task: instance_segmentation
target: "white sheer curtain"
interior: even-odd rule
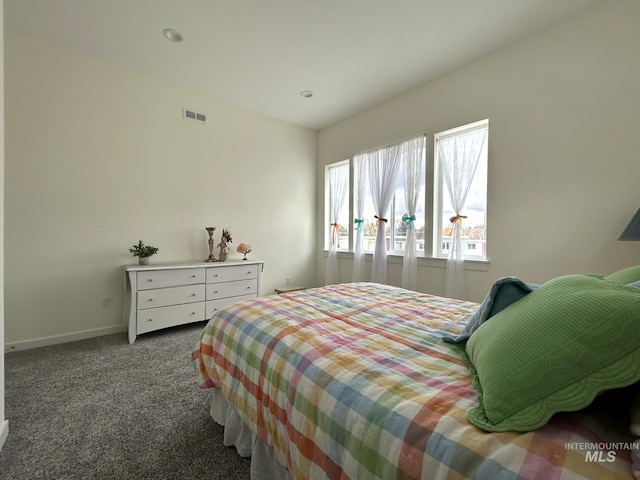
[[[331,168],[329,171],[329,187],[330,192],[329,207],[330,220],[329,239],[329,247],[327,263],[325,284],[328,285],[338,283],[338,270],[337,253],[339,242],[341,214],[347,194],[349,181],[349,168],[348,163]]]
[[[449,297],[463,299],[465,295],[464,282],[464,263],[462,247],[462,220],[467,217],[462,214],[467,196],[475,174],[479,159],[487,134],[487,126],[476,129],[439,139],[438,150],[443,177],[448,189],[450,199],[455,215],[449,219],[453,225],[451,246],[447,266],[446,276],[447,275],[445,295]]]
[[[387,215],[396,187],[401,165],[400,144],[395,144],[369,154],[369,183],[377,224],[375,244],[372,266],[372,282],[387,283],[387,260],[386,229]]]
[[[352,282],[359,282],[365,280],[364,271],[365,262],[364,261],[364,248],[363,244],[364,228],[364,203],[367,187],[368,169],[367,154],[354,155],[353,163],[354,171],[354,222],[356,235],[355,235]]]
[[[416,235],[414,224],[415,220],[415,215],[419,197],[423,173],[423,159],[425,143],[425,136],[420,136],[402,143],[402,153],[404,173],[404,180],[405,200],[407,212],[403,215],[402,220],[407,228],[402,275],[402,287],[411,290],[417,290],[417,268]]]

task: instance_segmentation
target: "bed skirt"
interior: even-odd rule
[[[213,388],[210,414],[214,421],[224,427],[224,433],[223,442],[225,446],[234,446],[241,457],[251,457],[250,472],[252,480],[289,480],[288,471],[276,461],[271,448],[260,441],[242,420],[236,410],[227,401],[219,388]]]

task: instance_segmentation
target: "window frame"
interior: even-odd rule
[[[428,168],[428,146],[426,134],[421,134],[396,142],[362,152],[364,154],[382,150],[391,146],[401,144],[406,141],[421,137],[424,139],[424,145],[422,151],[423,170],[422,172],[421,197],[424,197],[424,201],[418,206],[422,208],[422,222],[424,225],[424,238],[418,240],[423,240],[425,248],[428,233],[426,200],[428,196],[427,174]],[[395,211],[397,191],[395,192],[389,207],[389,211],[386,226],[389,230],[388,239],[388,246],[387,255],[395,255],[404,256],[404,248],[400,249],[390,248],[395,246],[397,234],[396,227],[396,222],[401,220],[397,218]],[[404,186],[400,180],[404,177],[404,172],[399,177],[399,184],[396,189],[401,191],[404,196]],[[351,210],[352,216],[355,202],[355,190],[350,197],[351,203]],[[417,250],[417,257],[424,257],[426,250]],[[364,254],[372,254],[375,248],[370,250],[364,249]],[[354,161],[352,156],[351,161]],[[353,181],[355,184],[355,177]],[[369,191],[369,198],[371,196]],[[375,242],[375,235],[373,239]]]
[[[438,140],[480,128],[487,128],[487,135],[483,149],[486,153],[487,184],[485,206],[485,222],[484,255],[464,255],[465,262],[472,262],[464,268],[483,270],[487,268],[481,265],[488,263],[489,259],[487,247],[488,201],[489,192],[488,183],[489,159],[490,155],[489,142],[490,132],[488,118],[456,127],[434,134],[432,148],[428,144],[428,135],[424,134],[422,193],[425,202],[420,204],[423,208],[424,237],[417,240],[417,244],[423,243],[423,249],[417,249],[417,258],[429,261],[428,265],[440,265],[440,262],[448,258],[448,254],[441,254],[444,241],[450,245],[450,239],[446,239],[442,234],[443,218],[441,212],[442,194],[446,192],[438,156]],[[402,143],[404,140],[360,152],[345,159],[325,166],[324,245],[324,250],[328,252],[330,245],[330,169],[344,165],[348,165],[349,184],[347,201],[348,221],[345,225],[347,240],[343,246],[342,241],[337,251],[343,253],[353,253],[355,248],[355,224],[355,175],[354,160],[356,156],[384,149],[391,145]],[[396,247],[395,211],[396,191],[389,210],[388,219],[389,233],[389,247]],[[390,256],[404,257],[404,249],[388,249],[387,252]],[[364,248],[364,254],[370,256],[375,251]]]
[[[347,165],[348,185],[346,193],[346,198],[347,220],[344,225],[347,237],[346,246],[339,246],[336,250],[339,252],[348,252],[352,251],[352,247],[353,237],[351,233],[352,229],[350,228],[353,216],[351,194],[353,182],[352,171],[352,159],[346,159],[325,166],[325,194],[324,217],[324,250],[327,251],[330,249],[332,232],[330,223],[331,219],[331,191],[330,170]]]
[[[443,199],[443,195],[447,192],[442,173],[442,169],[439,158],[438,144],[440,140],[465,133],[475,130],[486,128],[487,134],[483,147],[483,151],[486,156],[486,171],[487,183],[485,195],[484,228],[485,232],[484,237],[484,255],[470,255],[466,254],[467,248],[463,253],[463,259],[466,261],[476,261],[485,262],[488,260],[487,247],[488,187],[489,141],[490,132],[489,123],[489,118],[474,122],[450,129],[434,134],[433,155],[433,209],[431,210],[433,214],[433,230],[432,235],[433,243],[431,256],[434,258],[440,258],[444,259],[448,258],[448,253],[443,253],[443,245],[445,242],[450,246],[451,240],[442,235],[444,226],[444,221],[442,209]]]

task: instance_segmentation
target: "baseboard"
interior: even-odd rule
[[[5,343],[5,353],[9,353],[17,351],[25,350],[47,346],[65,343],[113,334],[122,333],[123,329],[122,324],[117,326],[107,327],[83,331],[66,334],[21,341]]]
[[[9,430],[9,422],[8,420],[4,420],[0,422],[0,450],[2,450],[2,448],[8,436]]]

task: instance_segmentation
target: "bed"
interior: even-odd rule
[[[305,479],[626,479],[633,478],[633,462],[639,441],[629,432],[629,391],[640,371],[617,381],[616,388],[599,395],[582,408],[555,413],[539,427],[525,431],[488,431],[471,422],[468,414],[479,406],[478,376],[464,351],[468,338],[459,344],[442,341],[444,336],[455,340],[484,305],[425,294],[373,283],[354,283],[323,287],[238,302],[215,314],[205,327],[191,356],[201,387],[212,389],[211,416],[225,427],[225,444],[237,447],[239,455],[251,456],[251,479]],[[497,326],[500,313],[480,325],[477,332],[494,322]],[[637,367],[637,355],[630,361]]]

